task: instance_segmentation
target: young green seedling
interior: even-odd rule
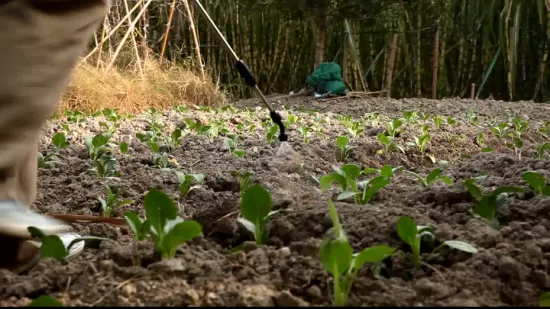
[[[125,154],[129,152],[129,144],[127,142],[123,141],[119,143],[119,148],[121,153]]]
[[[270,144],[274,142],[277,136],[278,132],[279,129],[277,125],[273,125],[272,127],[271,125],[267,131],[266,138],[268,142]]]
[[[258,245],[266,244],[269,238],[269,232],[266,226],[267,220],[277,213],[279,211],[271,211],[272,207],[272,199],[270,194],[262,185],[254,185],[247,189],[242,196],[241,201],[241,216],[237,220],[248,230],[253,233],[255,240]]]
[[[444,122],[444,118],[443,120],[442,116],[438,115],[434,117],[433,120],[435,128],[439,130],[443,124]]]
[[[126,205],[133,203],[133,201],[128,199],[122,200],[120,198],[118,193],[113,193],[112,189],[108,186],[104,186],[106,187],[106,195],[105,199],[101,197],[98,198],[101,204],[102,209],[102,213],[104,217],[111,217],[111,216],[113,209]]]
[[[435,181],[439,180],[445,183],[445,184],[449,185],[453,184],[453,180],[448,176],[444,175],[441,175],[442,171],[440,168],[436,168],[429,172],[426,178],[425,178],[416,173],[415,173],[411,171],[405,171],[408,173],[416,177],[423,187],[430,187]]]
[[[451,116],[448,116],[445,121],[446,121],[447,124],[451,126],[456,125],[457,122],[455,118]]]
[[[95,170],[99,176],[103,178],[108,177],[117,177],[121,175],[115,168],[116,163],[116,159],[113,155],[109,153],[101,154],[101,155],[93,161],[94,163],[94,168],[91,170]]]
[[[68,141],[67,142],[66,134],[62,132],[57,132],[52,138],[52,144],[59,150],[66,148],[70,145]]]
[[[182,172],[175,171],[179,184],[179,191],[181,197],[186,197],[191,191],[201,187],[204,181],[205,177],[203,174],[186,174]]]
[[[28,307],[64,307],[62,303],[58,300],[48,295],[43,295],[31,301],[27,306]]]
[[[374,246],[354,254],[352,246],[349,243],[339,221],[338,214],[331,200],[329,198],[329,211],[331,219],[333,223],[333,235],[323,240],[319,252],[320,258],[325,268],[333,277],[333,292],[334,296],[333,301],[335,306],[343,306],[347,301],[351,288],[359,270],[367,263],[372,263],[374,268],[382,263],[384,259],[392,255],[396,250],[386,245]]]
[[[364,128],[363,128],[361,123],[357,121],[355,121],[350,124],[346,126],[346,131],[354,138],[358,137],[359,136],[364,133]]]
[[[345,161],[345,160],[350,154],[353,147],[348,146],[349,140],[350,139],[346,136],[338,136],[336,142],[337,145],[339,150],[339,157],[340,161]]]
[[[523,180],[527,182],[530,186],[532,188],[533,188],[536,194],[544,196],[550,196],[550,186],[547,185],[545,178],[542,174],[530,171],[526,172],[524,172],[521,176]]]
[[[117,120],[117,122],[110,122],[112,123],[104,122],[99,122],[99,125],[103,128],[104,128],[106,133],[112,135],[117,131],[120,126],[120,124]]]
[[[520,117],[516,117],[512,120],[512,124],[514,125],[515,132],[518,138],[521,138],[522,134],[525,133],[529,126],[529,122],[525,121],[522,121]]]
[[[411,142],[407,144],[410,146],[417,147],[423,156],[424,155],[426,151],[428,144],[429,143],[431,138],[430,134],[426,131],[424,131],[421,135],[417,137],[415,135],[414,140],[414,142]]]
[[[60,161],[56,155],[50,153],[45,156],[41,153],[39,151],[37,155],[38,159],[38,168],[48,168],[57,166],[60,162]]]
[[[416,123],[419,117],[417,111],[405,111],[403,114],[403,118],[405,119],[406,123],[411,124]]]
[[[84,143],[88,151],[89,158],[92,160],[96,160],[98,158],[104,153],[108,151],[106,146],[111,138],[111,135],[104,133],[100,133],[93,137],[86,136],[84,139]]]
[[[86,118],[83,112],[77,111],[66,110],[65,113],[68,122],[77,124],[83,122],[84,122],[85,118]]]
[[[252,183],[251,179],[252,173],[248,172],[241,173],[237,171],[232,171],[231,174],[238,179],[241,196],[243,195],[246,190],[250,187]]]
[[[53,258],[65,264],[68,263],[66,259],[72,247],[79,242],[83,241],[92,240],[106,240],[106,238],[96,237],[91,236],[85,237],[80,237],[73,240],[66,246],[58,235],[47,235],[41,230],[30,225],[27,229],[31,235],[32,238],[36,239],[40,239],[39,250],[40,258]]]
[[[502,122],[495,126],[491,127],[491,130],[496,137],[500,139],[504,139],[506,136],[509,128],[509,124],[507,123]]]
[[[391,137],[396,137],[401,131],[400,129],[403,124],[403,121],[397,117],[390,122],[386,123],[386,130],[387,134]]]
[[[474,214],[487,220],[489,225],[495,229],[499,229],[499,223],[496,216],[504,204],[508,197],[508,193],[517,192],[524,192],[523,188],[509,186],[505,186],[497,188],[489,194],[483,194],[481,190],[476,183],[479,180],[471,178],[464,181],[464,184],[471,195],[477,201],[473,209]]]
[[[372,168],[368,168],[362,171],[362,174],[367,174],[376,173],[380,175],[370,180],[361,181],[357,183],[358,187],[363,189],[361,193],[356,196],[357,203],[364,205],[369,203],[372,197],[380,190],[389,184],[395,173],[402,170],[404,168],[400,167],[393,168],[389,165],[385,165],[379,170]]]
[[[471,110],[468,110],[467,115],[467,119],[469,124],[472,125],[478,125],[479,122],[478,119],[477,115]]]
[[[301,134],[303,141],[305,144],[309,144],[310,142],[310,133],[311,129],[310,127],[302,126],[298,128],[298,132]]]
[[[435,239],[433,227],[417,225],[415,221],[411,218],[406,216],[402,216],[398,218],[397,227],[397,232],[402,241],[408,244],[411,249],[412,253],[411,259],[415,268],[419,268],[421,264],[421,256],[420,247],[423,240],[432,241]],[[444,246],[448,246],[455,249],[470,253],[477,253],[477,249],[467,243],[450,239],[449,241],[445,241],[431,252],[434,253]]]
[[[405,149],[400,145],[397,144],[393,142],[393,138],[389,136],[388,136],[383,132],[377,135],[378,141],[382,144],[384,148],[377,151],[379,155],[383,154],[388,155],[393,151],[396,149],[402,152],[403,153],[405,153]]]
[[[161,253],[162,259],[169,259],[174,257],[177,250],[183,243],[196,237],[202,235],[202,228],[200,224],[193,220],[185,220],[177,215],[177,208],[173,200],[163,192],[159,190],[153,189],[147,193],[144,200],[146,216],[145,221],[129,211],[125,215],[126,221],[134,233],[137,240],[142,240],[149,236],[154,240],[157,250]]]
[[[227,138],[224,140],[224,144],[225,148],[229,150],[231,153],[241,158],[245,156],[246,152],[245,150],[237,148],[237,144],[236,135],[233,135],[229,134]]]
[[[540,159],[543,159],[547,157],[547,153],[550,149],[550,142],[546,142],[541,144],[536,145],[536,157]]]
[[[327,190],[331,188],[334,183],[338,184],[341,192],[337,199],[339,200],[346,199],[353,196],[358,201],[357,179],[362,173],[361,167],[355,164],[347,164],[340,168],[333,165],[334,172],[322,176],[319,180],[320,190]]]
[[[167,151],[171,151],[180,146],[180,139],[182,136],[182,130],[178,128],[176,128],[171,134],[169,139],[168,148],[169,150]]]

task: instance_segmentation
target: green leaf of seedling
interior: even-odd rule
[[[476,184],[476,179],[471,178],[464,181],[464,185],[465,185],[467,189],[470,193],[477,201],[481,201],[481,200],[483,197],[483,195],[480,189]]]
[[[336,142],[339,149],[343,151],[345,150],[349,142],[349,138],[346,136],[338,136]]]
[[[358,193],[351,191],[344,191],[337,196],[337,200],[344,200],[353,197],[355,197]]]
[[[371,199],[379,190],[387,185],[391,182],[390,178],[387,178],[383,176],[379,176],[369,181],[361,195],[361,203],[363,204],[367,204]]]
[[[27,306],[28,307],[63,307],[63,304],[58,300],[50,296],[47,295],[43,295],[31,301]]]
[[[448,240],[444,242],[444,244],[454,249],[470,253],[477,253],[478,251],[476,248],[469,244],[464,242],[452,240]]]
[[[448,176],[444,175],[441,176],[440,175],[438,179],[444,182],[445,184],[450,185],[454,183],[452,179]]]
[[[126,212],[124,215],[125,220],[133,232],[134,232],[136,240],[144,240],[146,235],[149,231],[147,230],[146,229],[148,225],[150,229],[150,225],[149,221],[145,220],[145,221],[138,217],[135,213],[131,212]]]
[[[124,142],[120,142],[119,146],[121,153],[128,153],[129,149],[129,145],[128,143],[123,141]]]
[[[243,158],[245,156],[246,152],[245,150],[240,149],[236,149],[232,151],[234,152],[233,153],[240,158]]]
[[[435,181],[440,175],[442,171],[441,169],[437,168],[436,168],[429,173],[426,178],[426,183],[427,181],[428,185]]]
[[[378,246],[373,246],[363,250],[355,256],[354,263],[354,269],[359,269],[366,263],[379,263],[383,261],[387,257],[391,255],[395,252],[395,249],[390,247],[386,245],[382,245]]]
[[[397,230],[398,234],[402,241],[408,244],[409,246],[414,247],[416,242],[416,238],[418,233],[417,226],[413,219],[405,216],[401,216],[398,220],[397,225]]]
[[[45,235],[42,231],[35,227],[27,227],[30,233],[32,238],[38,238],[41,240],[40,251],[40,257],[45,258],[50,257],[58,260],[59,261],[63,261],[67,255],[67,250],[64,244],[60,238],[56,235]]]
[[[363,170],[363,174],[367,175],[370,174],[378,173],[378,169],[374,168],[366,168]]]
[[[319,180],[320,189],[323,190],[327,190],[331,188],[334,182],[338,183],[342,189],[346,190],[346,181],[345,177],[341,175],[336,173],[332,173],[332,174],[323,175]]]
[[[69,143],[67,142],[65,134],[61,132],[59,132],[52,137],[52,143],[54,144],[56,148],[61,149],[65,148],[69,146]]]
[[[391,166],[389,165],[385,165],[381,168],[380,173],[380,175],[386,178],[391,178],[393,175],[393,170]]]
[[[539,195],[542,194],[543,191],[546,186],[546,181],[543,175],[539,173],[533,172],[526,172],[521,175],[522,179],[528,183]]]
[[[189,220],[178,223],[168,230],[163,239],[161,245],[163,254],[165,258],[172,258],[175,254],[178,247],[187,241],[199,236],[202,234],[202,229],[201,225],[197,222],[193,220]]]
[[[496,196],[500,195],[502,193],[520,193],[526,191],[523,189],[518,187],[510,186],[504,186],[498,188],[491,193],[491,195]]]
[[[256,234],[256,228],[253,222],[251,222],[243,218],[239,218],[241,217],[237,218],[237,221],[240,223],[249,231],[254,235],[257,237]]]
[[[361,174],[361,170],[362,171],[360,166],[355,164],[346,164],[340,169],[346,174],[342,176],[344,176],[347,178],[355,179],[356,178]]]
[[[321,261],[325,267],[328,272],[335,277],[335,280],[339,280],[340,276],[342,276],[348,269],[353,258],[353,249],[347,241],[340,239],[325,240],[320,249],[320,255]]]
[[[546,292],[542,294],[539,299],[539,306],[542,307],[550,307],[550,292]]]
[[[146,195],[144,199],[147,220],[150,222],[152,230],[157,236],[161,237],[162,236],[163,229],[169,219],[170,220],[176,219],[177,215],[177,208],[173,200],[167,195],[163,192],[156,189],[151,189]]]
[[[272,201],[270,193],[261,185],[255,185],[248,188],[243,194],[241,202],[241,213],[243,218],[253,223],[255,227],[255,235],[257,243],[261,243],[266,237],[264,228],[266,217],[270,214],[272,206]]]
[[[340,239],[342,240],[347,241],[347,237],[346,239],[345,233],[340,222],[338,214],[336,209],[333,203],[332,199],[329,199],[328,204],[329,210],[329,214],[333,225],[334,235],[336,239]]]

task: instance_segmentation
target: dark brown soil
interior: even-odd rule
[[[102,117],[90,117],[82,124],[71,124],[70,147],[60,152],[61,164],[54,168],[39,169],[39,197],[34,206],[41,213],[101,214],[98,197],[104,197],[107,184],[135,203],[115,210],[114,217],[131,210],[143,216],[143,198],[148,189],[160,188],[179,202],[182,217],[196,219],[203,227],[204,236],[183,245],[174,259],[162,261],[150,241],[136,242],[129,228],[104,224],[74,224],[75,228],[83,234],[110,238],[100,243],[89,242],[84,252],[66,265],[46,258],[30,273],[19,276],[0,270],[0,306],[25,305],[31,299],[48,293],[70,306],[179,306],[196,305],[219,306],[286,306],[331,304],[332,280],[320,262],[318,251],[322,239],[332,226],[326,201],[337,191],[321,192],[312,176],[319,178],[337,164],[335,137],[345,134],[345,127],[337,121],[338,115],[351,115],[355,118],[374,112],[379,114],[379,125],[366,121],[365,134],[351,140],[350,145],[356,147],[346,162],[359,164],[365,167],[400,166],[424,174],[437,166],[414,149],[388,156],[376,154],[381,147],[375,136],[390,117],[402,116],[403,111],[414,110],[431,115],[454,116],[458,122],[455,126],[444,125],[438,130],[431,128],[432,140],[428,151],[437,159],[451,162],[446,172],[456,183],[450,186],[439,183],[424,189],[415,179],[402,172],[367,205],[335,202],[343,224],[355,251],[374,245],[387,244],[400,250],[383,265],[381,278],[376,279],[366,266],[360,273],[353,287],[348,304],[358,306],[536,306],[540,292],[550,290],[550,197],[536,197],[531,193],[512,194],[498,215],[502,228],[495,230],[471,214],[473,202],[461,181],[487,173],[488,177],[483,186],[488,190],[504,185],[527,187],[519,175],[528,169],[550,176],[550,160],[535,158],[534,145],[547,140],[535,130],[550,117],[550,109],[541,104],[449,100],[435,101],[414,99],[401,101],[382,99],[355,100],[341,99],[322,102],[299,99],[283,102],[304,123],[327,117],[331,120],[320,125],[324,132],[312,135],[310,144],[304,144],[295,124],[289,129],[290,143],[296,153],[290,157],[275,157],[280,142],[268,143],[259,118],[268,119],[266,111],[255,112],[250,102],[240,102],[237,106],[250,106],[250,112],[167,111],[160,119],[172,129],[185,118],[193,117],[207,123],[217,120],[232,131],[238,123],[255,124],[259,130],[242,135],[240,146],[248,152],[245,158],[239,158],[223,149],[223,137],[212,139],[192,133],[182,138],[182,145],[171,153],[180,166],[165,170],[152,166],[150,149],[134,137],[146,129],[146,115],[123,121],[113,139],[130,141],[130,154],[116,152],[119,178],[103,179],[88,170],[93,166],[82,143],[83,137],[101,132]],[[267,246],[256,246],[251,235],[236,222],[239,206],[239,183],[230,173],[234,170],[253,172],[253,181],[263,184],[272,194],[275,208],[284,209],[269,222],[270,240]],[[473,255],[445,248],[433,256],[423,254],[423,259],[429,266],[415,270],[407,257],[409,250],[396,233],[396,220],[403,215],[413,217],[419,224],[434,226],[438,242],[453,239],[470,243],[480,251]],[[508,121],[517,115],[531,123],[520,155],[502,145],[490,132],[488,120]],[[174,170],[205,174],[205,184],[185,198],[180,198]],[[45,128],[40,150],[44,153],[54,151],[50,139],[64,121],[55,120]],[[396,141],[403,146],[418,134],[420,125],[407,125]],[[495,152],[483,153],[474,138],[480,132],[485,132],[487,146],[495,147]],[[469,108],[479,115],[480,125],[475,127],[465,120]],[[242,251],[232,252],[232,248],[242,244]]]

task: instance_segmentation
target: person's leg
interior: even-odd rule
[[[67,227],[61,222],[31,212],[28,207],[35,199],[37,183],[37,142],[41,127],[54,111],[56,104],[69,82],[73,70],[92,35],[107,11],[107,0],[0,0],[0,190],[0,242],[14,248],[2,248],[13,252],[17,246],[16,242],[5,240],[10,237],[25,239],[31,237],[26,228],[33,225],[48,234],[66,231]],[[25,254],[13,253],[20,257]]]

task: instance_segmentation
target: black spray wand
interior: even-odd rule
[[[270,112],[270,116],[273,122],[278,125],[280,133],[278,139],[282,142],[288,141],[288,137],[285,132],[285,128],[282,119],[281,115],[274,111],[269,103],[259,88],[257,84],[255,79],[245,64],[237,55],[231,47],[223,35],[202,5],[199,0],[194,0],[197,5],[205,16],[217,34],[219,38],[224,44],[233,58],[235,62],[235,66],[241,77],[245,80],[246,84],[253,88],[260,98],[264,105]]]

